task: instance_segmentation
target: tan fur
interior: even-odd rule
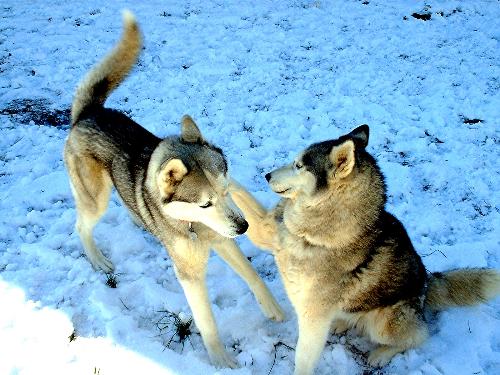
[[[348,141],[337,147],[333,147],[330,153],[329,157],[331,162],[333,163],[337,170],[336,173],[340,178],[344,178],[348,176],[352,171],[354,167],[355,163],[355,156],[354,151],[355,149],[353,141]]]
[[[470,306],[485,302],[494,297],[500,293],[500,273],[491,269],[463,269],[445,272],[441,274],[432,274],[429,283],[426,303],[431,309],[438,310],[453,306]]]
[[[94,67],[78,87],[72,105],[71,116],[73,125],[78,120],[83,110],[93,104],[102,105],[111,92],[124,80],[134,65],[140,52],[142,45],[142,40],[138,25],[133,14],[128,11],[124,11],[123,15],[124,23],[124,29],[121,39],[114,49],[95,67]],[[101,85],[100,84],[103,80],[107,81]],[[99,92],[95,88],[99,86]]]
[[[354,194],[341,201],[330,201],[327,197],[319,202],[321,207],[307,207],[298,200],[287,200],[280,202],[274,210],[268,212],[243,188],[236,182],[232,182],[230,190],[234,201],[243,212],[249,224],[247,235],[256,245],[272,251],[274,255],[288,295],[297,312],[299,324],[299,339],[296,350],[296,364],[295,375],[311,374],[324,346],[328,332],[335,318],[346,307],[350,305],[351,299],[362,299],[365,288],[370,286],[370,279],[359,282],[352,280],[342,280],[342,274],[360,263],[365,256],[364,252],[353,253],[345,248],[361,235],[369,224],[360,222],[354,215],[340,214],[344,211],[338,205],[347,211],[351,208],[363,203],[368,218],[375,215],[377,208],[374,204],[383,204],[375,192],[373,197],[358,195],[354,185],[350,191]],[[413,318],[412,309],[407,307],[407,320],[399,322],[399,327],[393,320],[397,314],[388,309],[368,314],[355,314],[348,317],[348,327],[356,326],[369,335],[371,339],[384,345],[371,354],[368,361],[375,366],[384,365],[396,354],[421,343],[427,335],[426,328]],[[345,192],[344,182],[339,181],[336,188]],[[396,345],[389,339],[397,334],[398,341]],[[339,288],[345,288],[344,296],[338,295]],[[289,207],[289,212],[285,212],[285,207]],[[405,313],[405,305],[400,308]],[[377,183],[372,186],[377,190]],[[283,217],[282,224],[278,218]],[[377,279],[375,274],[371,280]]]
[[[276,222],[272,216],[268,214],[265,208],[258,202],[235,180],[231,180],[229,186],[229,190],[237,206],[245,213],[245,217],[249,224],[246,234],[254,244],[263,249],[275,249],[279,246],[278,237],[278,228]]]
[[[469,305],[481,302],[498,294],[500,290],[500,275],[494,270],[463,270],[431,275],[426,293],[427,273],[402,224],[385,210],[385,185],[380,171],[373,158],[365,151],[368,141],[368,127],[364,125],[339,139],[314,144],[299,154],[295,161],[266,175],[271,189],[281,195],[283,199],[269,212],[247,191],[235,181],[231,182],[230,189],[233,199],[243,212],[249,224],[247,235],[254,244],[273,252],[288,296],[297,314],[299,333],[295,362],[295,375],[311,375],[325,343],[329,330],[339,333],[353,327],[380,345],[369,354],[368,361],[372,366],[384,366],[396,354],[419,345],[428,337],[428,329],[422,312],[426,305],[436,309],[454,305]]]
[[[271,319],[282,320],[285,314],[232,238],[244,232],[248,224],[227,193],[227,164],[221,150],[205,141],[193,119],[188,116],[183,116],[181,135],[159,139],[121,112],[103,107],[105,99],[130,71],[140,52],[141,40],[138,26],[131,14],[125,12],[123,37],[111,53],[89,73],[75,95],[72,112],[73,125],[65,145],[64,156],[77,209],[77,228],[86,255],[95,269],[111,272],[114,268],[113,263],[95,246],[92,231],[106,209],[113,184],[135,221],[159,239],[173,260],[175,272],[183,289],[211,361],[217,367],[237,367],[237,362],[225,349],[220,339],[211,307],[205,280],[210,250],[214,249],[246,282],[254,294],[264,314]]]
[[[188,115],[184,115],[181,120],[182,132],[182,137],[184,141],[194,143],[203,141],[203,138],[199,129],[193,119]]]
[[[96,246],[92,236],[93,229],[99,220],[105,212],[107,208],[112,187],[112,183],[108,173],[102,165],[91,156],[83,153],[78,156],[78,153],[74,151],[75,145],[71,142],[67,142],[65,149],[65,161],[71,180],[71,186],[75,200],[78,214],[76,226],[83,244],[86,255],[93,265],[104,270],[106,272],[110,272],[114,269],[112,263],[102,253]]]
[[[184,178],[188,171],[186,167],[180,159],[172,159],[168,161],[162,166],[158,174],[157,180],[158,188],[163,199],[167,199],[171,197],[175,190],[176,185]]]

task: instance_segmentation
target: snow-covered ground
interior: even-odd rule
[[[107,287],[105,274],[95,272],[85,258],[74,225],[75,209],[62,160],[62,146],[68,131],[67,116],[75,86],[89,68],[114,44],[121,31],[121,10],[128,7],[136,14],[145,35],[145,48],[135,71],[108,101],[160,136],[179,132],[179,118],[187,112],[197,120],[206,137],[226,150],[232,174],[269,206],[278,199],[268,190],[262,174],[288,161],[310,142],[336,137],[363,122],[371,125],[370,151],[377,157],[388,179],[389,209],[401,219],[430,271],[469,266],[500,267],[500,47],[500,9],[498,1],[317,0],[289,1],[171,1],[25,1],[3,0],[0,11],[0,374],[269,374],[286,374],[292,371],[297,332],[295,316],[283,290],[272,256],[255,249],[244,236],[238,241],[287,312],[288,320],[278,324],[265,320],[247,287],[218,257],[211,257],[207,282],[223,342],[242,364],[238,370],[213,369],[196,330],[182,346],[167,328],[160,331],[168,310],[189,317],[191,313],[166,253],[153,237],[135,226],[115,194],[95,233],[98,244],[117,266],[117,288]],[[320,374],[500,374],[500,299],[476,308],[452,309],[431,318],[432,336],[422,347],[397,356],[384,370],[371,370],[364,357],[371,344],[352,333],[330,337],[316,372]],[[430,20],[417,19],[412,14],[430,14]]]

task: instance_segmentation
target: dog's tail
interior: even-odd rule
[[[109,95],[126,77],[136,62],[142,46],[142,37],[138,25],[134,16],[131,12],[127,10],[123,12],[123,33],[121,39],[110,53],[88,73],[77,89],[73,102],[71,112],[72,124],[76,123],[87,108],[94,106],[102,106]]]
[[[500,273],[492,269],[486,269],[473,268],[469,269],[464,269],[454,270],[442,273],[433,273],[429,276],[426,305],[433,310],[441,310],[448,307],[461,306],[469,306],[478,304],[486,301],[500,294]]]

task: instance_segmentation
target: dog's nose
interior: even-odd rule
[[[271,178],[271,173],[267,173],[265,176],[266,180],[269,182]]]
[[[237,234],[240,235],[244,233],[245,233],[248,228],[249,225],[247,221],[244,221],[238,228],[236,231]]]

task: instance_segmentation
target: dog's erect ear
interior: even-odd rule
[[[353,140],[348,140],[343,143],[339,145],[332,147],[332,150],[330,151],[329,158],[333,166],[333,172],[335,177],[344,178],[348,176],[352,171],[354,167],[355,163],[355,146]]]
[[[188,169],[180,159],[172,159],[164,163],[159,172],[157,178],[157,184],[161,194],[163,198],[168,197],[174,192],[174,188],[184,177],[188,173]]]
[[[186,142],[191,143],[203,143],[204,141],[201,133],[198,127],[192,118],[188,115],[184,115],[181,120],[182,129],[181,130],[181,139]]]
[[[369,126],[365,124],[363,124],[358,127],[352,131],[349,135],[354,141],[356,145],[356,146],[364,148],[368,145],[369,135]]]

